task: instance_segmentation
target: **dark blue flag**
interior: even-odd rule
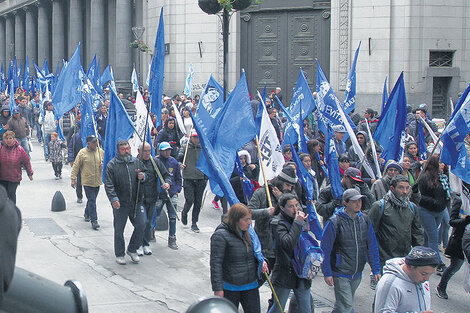
[[[110,102],[107,120],[106,123],[106,131],[104,145],[103,175],[103,180],[104,182],[106,166],[110,160],[114,157],[117,151],[117,142],[122,139],[128,140],[134,132],[134,128],[133,123],[128,114],[124,106],[114,90],[110,89]]]
[[[257,129],[255,124],[247,85],[245,71],[228,98],[222,110],[217,116],[212,133],[208,132],[205,126],[206,121],[212,122],[211,118],[204,121],[202,115],[197,115],[201,122],[201,126],[206,136],[211,142],[213,148],[220,161],[223,171],[226,176],[230,177],[233,171],[237,150],[255,137]],[[216,194],[220,196],[224,195],[222,190],[215,178],[211,177],[212,174],[205,154],[200,156],[197,168],[204,173],[210,178],[211,190]]]
[[[204,127],[209,139],[212,143],[213,134],[214,134],[213,130],[215,123],[216,118],[221,111],[224,106],[223,94],[224,96],[223,88],[211,75],[207,83],[203,92],[201,93],[196,115],[200,116],[200,118],[204,123]]]
[[[354,57],[348,77],[345,90],[343,102],[343,109],[346,115],[349,115],[350,112],[354,110],[356,102],[356,65],[360,47],[361,43],[360,41]]]
[[[464,92],[461,96],[452,114],[448,124],[441,136],[443,147],[440,158],[442,162],[451,166],[451,172],[470,185],[470,161],[468,157],[465,143],[465,139],[470,130],[470,83]]]
[[[81,99],[81,94],[82,74],[80,56],[80,45],[79,43],[76,49],[66,68],[63,71],[59,78],[52,99],[52,103],[54,108],[54,112],[57,118],[61,118],[64,113],[69,111],[79,103]]]
[[[30,90],[29,81],[30,83],[30,76],[29,78],[30,73],[29,66],[29,60],[27,55],[25,65],[24,71],[22,87],[23,86],[24,90],[25,89],[28,94]]]
[[[382,108],[381,112],[385,111],[384,110],[384,108],[388,100],[387,82],[387,76],[385,79],[383,91],[382,101],[382,105],[381,109]]]
[[[6,85],[6,79],[4,70],[3,63],[1,64],[0,73],[0,89],[3,90],[5,89]]]
[[[149,90],[150,94],[151,112],[155,113],[156,119],[156,123],[155,127],[158,127],[161,123],[162,98],[163,92],[164,69],[165,49],[164,27],[163,14],[163,5],[160,13],[160,17],[154,49],[154,56],[151,63],[150,72]]]
[[[325,162],[327,166],[333,195],[337,199],[342,199],[343,190],[341,182],[341,175],[339,169],[338,155],[336,149],[334,141],[334,132],[329,124],[326,129],[325,138],[325,150],[324,154]]]
[[[424,133],[423,124],[421,121],[418,121],[418,146],[419,156],[421,160],[426,160],[427,158],[427,153],[426,142]]]
[[[381,157],[387,161],[392,160],[398,161],[400,158],[402,149],[400,145],[402,137],[405,133],[407,117],[407,106],[406,95],[403,76],[403,71],[399,77],[392,91],[381,115],[375,132],[374,133],[373,137],[379,144],[382,148]]]
[[[239,175],[241,179],[241,183],[245,200],[247,204],[251,198],[253,194],[254,187],[253,184],[249,178],[247,178],[244,172],[242,164],[239,156],[237,153],[236,157],[235,168],[235,172]]]

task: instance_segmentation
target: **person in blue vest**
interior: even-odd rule
[[[380,272],[379,253],[374,230],[371,222],[369,218],[361,212],[362,202],[363,195],[356,189],[350,188],[345,191],[342,198],[344,207],[337,208],[334,214],[327,222],[324,230],[321,245],[324,255],[324,260],[322,264],[322,269],[325,281],[328,286],[334,286],[335,298],[335,304],[332,313],[347,313],[354,312],[354,296],[362,278],[362,272],[366,263],[369,263],[377,281],[380,279]]]

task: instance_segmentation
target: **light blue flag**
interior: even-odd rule
[[[441,136],[443,147],[440,158],[442,162],[450,166],[451,166],[451,172],[468,184],[470,184],[470,161],[468,157],[464,141],[467,135],[470,131],[470,83],[464,92],[461,96],[452,114],[448,124]]]
[[[96,63],[97,62],[96,58],[96,54],[95,54],[93,59],[91,63],[90,63],[86,74],[89,79],[94,79],[95,75]]]
[[[44,75],[45,76],[49,75],[50,74],[48,64],[47,59],[44,59],[43,68],[42,67],[42,72]]]
[[[427,150],[425,137],[424,133],[423,124],[421,121],[417,121],[418,125],[418,146],[419,156],[421,160],[426,160],[427,158]]]
[[[211,75],[207,83],[203,92],[201,93],[196,115],[200,116],[201,120],[204,121],[204,126],[209,139],[212,142],[214,123],[216,118],[221,111],[224,106],[223,94],[224,96],[223,88]]]
[[[59,78],[52,99],[52,103],[54,108],[54,112],[57,118],[61,118],[64,113],[69,111],[79,103],[81,99],[81,86],[83,77],[82,73],[80,57],[80,45],[79,43],[76,49],[66,68],[63,71]]]
[[[80,123],[81,128],[80,133],[81,131],[81,138],[83,147],[87,146],[86,145],[86,140],[87,136],[92,135],[99,137],[96,130],[96,126],[94,118],[94,109],[93,111],[94,103],[92,93],[90,89],[91,84],[88,79],[88,82],[82,85],[82,100],[80,104],[81,124]]]
[[[106,123],[106,131],[104,145],[103,175],[103,182],[105,179],[105,174],[106,166],[112,158],[116,155],[117,149],[117,142],[122,139],[127,140],[131,137],[134,132],[133,123],[128,114],[124,106],[115,91],[111,88],[110,93],[110,102],[107,120]]]
[[[398,161],[401,156],[401,139],[406,133],[407,109],[406,107],[407,103],[403,75],[402,71],[393,89],[381,115],[375,132],[374,133],[373,137],[379,144],[382,148],[381,157],[387,161],[392,160]]]
[[[229,96],[222,110],[218,115],[213,128],[212,133],[209,133],[202,116],[198,115],[205,135],[210,141],[216,154],[220,161],[224,174],[230,177],[233,172],[237,150],[254,138],[257,131],[251,106],[245,72],[244,71],[241,77],[231,94]],[[213,176],[205,154],[200,156],[197,167],[201,171],[209,177],[212,191],[219,196],[223,196],[224,194],[217,180]],[[211,122],[211,119],[206,120]]]
[[[330,181],[334,198],[338,199],[342,199],[343,189],[341,183],[341,175],[339,170],[338,153],[337,153],[334,141],[334,132],[328,123],[326,127],[325,140],[325,151],[324,156],[326,165],[327,165],[329,176]]]
[[[356,100],[356,65],[360,47],[362,42],[359,42],[358,48],[357,48],[353,62],[352,62],[350,71],[348,77],[344,95],[343,104],[343,110],[347,116],[355,108]]]
[[[388,100],[387,82],[387,76],[385,79],[383,91],[382,103],[381,112],[385,111],[384,110],[384,108]]]
[[[135,69],[134,67],[132,72],[131,79],[132,84],[133,92],[137,92],[139,89],[139,84],[137,76]]]
[[[65,136],[64,136],[62,128],[60,127],[60,123],[58,122],[57,124],[56,131],[58,134],[59,139],[61,139],[65,144],[66,139],[65,141]]]
[[[6,79],[4,70],[3,63],[1,64],[0,73],[0,89],[3,90],[6,88]]]
[[[29,59],[27,55],[26,59],[23,78],[23,83],[22,85],[24,89],[25,89],[28,94],[30,90],[30,79],[29,74],[30,76],[29,63]]]
[[[164,69],[165,49],[164,27],[163,14],[163,5],[160,13],[160,17],[154,49],[154,58],[153,56],[150,72],[150,83],[149,87],[151,108],[151,112],[155,114],[156,118],[156,123],[155,127],[158,127],[161,123],[162,98],[163,92]]]
[[[316,104],[307,81],[302,69],[300,69],[300,73],[298,79],[294,92],[290,106],[287,109],[287,115],[291,117],[285,127],[284,134],[284,139],[282,144],[283,148],[285,145],[298,143],[303,151],[305,152],[307,148],[304,144],[305,138],[303,127],[303,122],[315,108]],[[280,100],[276,97],[276,98],[280,104]]]
[[[116,86],[115,88],[115,83],[114,79],[113,72],[111,65],[108,65],[103,72],[100,79],[100,85],[102,86],[109,82],[110,89],[113,89],[117,94]]]
[[[184,93],[187,97],[191,97],[192,91],[192,84],[194,73],[192,63],[189,64],[188,72],[185,83]]]
[[[347,129],[339,111],[340,103],[338,99],[326,77],[317,59],[317,73],[316,88],[317,94],[316,101],[317,99],[318,119],[318,125],[320,130],[326,135],[327,129],[327,125],[330,125],[330,127],[337,125],[343,125]],[[356,127],[348,115],[345,115],[346,119],[347,119],[346,123],[349,123],[353,131]],[[349,134],[347,132],[342,140],[345,141],[349,138]]]
[[[17,107],[16,100],[15,102],[14,95],[14,83],[12,79],[10,82],[9,102],[9,106],[11,114],[11,116],[13,116],[13,112]]]
[[[230,183],[229,177],[233,174],[227,175],[221,162],[222,160],[222,156],[218,155],[206,134],[204,125],[199,115],[194,116],[190,110],[191,119],[192,118],[194,127],[198,135],[202,151],[199,160],[203,157],[207,160],[206,169],[209,174],[205,174],[215,181],[219,189],[218,194],[220,196],[225,196],[231,207],[235,203],[240,203]],[[233,162],[232,167],[235,166]]]

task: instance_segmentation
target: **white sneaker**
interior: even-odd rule
[[[142,246],[140,246],[136,251],[136,253],[139,255],[137,256],[142,256],[144,255],[144,251]]]
[[[150,248],[148,247],[150,246],[143,246],[143,253],[146,255],[152,255],[152,252]]]
[[[116,263],[120,264],[121,265],[125,265],[126,263],[125,257],[123,256],[119,257],[116,257]]]
[[[133,253],[129,251],[126,251],[126,255],[127,253],[130,257],[133,263],[139,263],[140,261],[140,259],[137,253]]]

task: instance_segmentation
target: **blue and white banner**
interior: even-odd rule
[[[360,41],[354,57],[348,77],[344,95],[343,104],[343,108],[344,112],[348,115],[350,112],[354,110],[356,102],[356,65],[360,47],[361,46],[361,42]]]
[[[139,89],[139,84],[137,74],[135,70],[135,68],[134,67],[132,72],[131,79],[133,92],[137,92]]]
[[[190,63],[189,66],[188,72],[185,83],[184,93],[187,97],[191,97],[192,91],[192,84],[194,73],[192,63]]]

